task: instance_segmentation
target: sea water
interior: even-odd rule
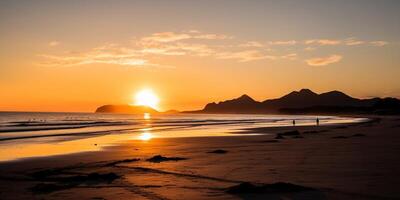
[[[368,120],[364,118],[356,118],[329,116],[291,115],[260,115],[228,114],[166,114],[152,115],[148,114],[140,115],[116,114],[81,113],[51,113],[29,112],[0,112],[0,161],[4,161],[41,156],[49,156],[82,152],[91,151],[98,151],[105,147],[130,140],[138,140],[147,141],[155,138],[176,137],[202,137],[225,136],[241,136],[240,130],[259,127],[270,127],[293,126],[293,119],[297,126],[316,126],[316,119],[319,118],[321,126],[342,123],[353,123]],[[257,135],[257,133],[247,135]]]

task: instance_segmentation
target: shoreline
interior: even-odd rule
[[[45,134],[41,134],[26,136],[20,136],[0,138],[0,142],[18,142],[21,140],[23,145],[24,140],[53,138],[60,138],[73,136],[82,137],[83,140],[87,137],[95,139],[97,136],[93,137],[89,137],[93,135],[98,135],[98,137],[112,137],[112,135],[119,136],[115,133],[121,133],[124,139],[115,141],[105,145],[104,147],[96,148],[96,150],[91,150],[83,149],[79,152],[69,152],[64,154],[60,153],[52,155],[41,155],[28,157],[24,157],[10,160],[1,160],[0,163],[9,162],[21,159],[32,159],[50,157],[89,152],[101,152],[110,147],[123,145],[123,144],[133,139],[123,136],[126,134],[140,134],[144,128],[132,127],[130,128],[125,128],[114,130],[108,130],[85,132],[61,133]],[[278,124],[278,125],[273,124],[273,123],[285,121],[291,121],[291,119],[278,120],[274,122],[274,119],[270,119],[272,124],[271,126],[251,128],[249,127],[233,128],[225,129],[222,133],[216,134],[215,133],[201,134],[196,133],[185,135],[179,135],[168,134],[162,131],[171,129],[174,130],[175,128],[162,127],[161,125],[156,123],[153,128],[161,127],[160,129],[153,129],[162,132],[152,136],[152,137],[160,139],[165,138],[187,138],[185,137],[193,138],[226,137],[254,136],[261,135],[275,134],[280,131],[284,131],[295,128],[302,130],[311,127],[318,127],[313,123],[299,124],[295,126]],[[352,122],[348,121],[340,122],[333,122],[323,123],[321,119],[320,127],[335,126],[344,126],[362,123],[367,123],[374,120],[373,118],[368,118],[361,116],[353,117],[355,116],[346,116],[346,118],[355,118]],[[196,126],[204,124],[207,126],[212,128],[216,125],[229,125],[237,123],[244,123],[240,119],[239,121],[222,119],[221,122],[209,124],[202,122]],[[70,129],[74,130],[74,128],[69,128],[65,129],[65,127],[59,128],[50,126],[51,130],[65,130]],[[344,116],[319,116],[327,119],[334,118],[340,118]],[[64,140],[59,141],[75,141],[75,138],[71,138]],[[193,132],[193,130],[187,130],[183,129],[179,132]],[[316,117],[312,115],[300,115],[306,117]],[[114,124],[119,122],[100,122],[108,124],[109,123]],[[90,122],[97,125],[98,122]],[[46,131],[49,129],[45,128],[42,130]],[[271,115],[275,117],[280,115]],[[253,129],[258,131],[250,131]],[[131,123],[124,123],[128,125]],[[130,133],[123,133],[128,131]],[[51,144],[55,142],[48,142]],[[281,116],[287,116],[286,114]],[[304,120],[303,118],[298,120]],[[135,139],[139,141],[139,138]]]

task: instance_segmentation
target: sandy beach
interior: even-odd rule
[[[400,199],[399,191],[400,163],[398,155],[400,151],[400,117],[381,117],[370,122],[344,125],[260,128],[241,130],[250,133],[274,133],[270,135],[223,137],[169,138],[157,138],[146,141],[134,140],[128,141],[121,145],[107,148],[102,151],[29,159],[0,163],[0,199],[267,199]],[[291,135],[295,129],[300,133]],[[282,135],[281,139],[276,139],[277,134]],[[250,187],[245,186],[250,182]]]

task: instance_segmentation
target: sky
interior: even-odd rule
[[[400,97],[400,11],[400,1],[394,0],[325,0],[283,0],[279,1],[213,0],[190,1],[186,0],[148,0],[144,1],[98,0],[30,0],[1,0],[0,8],[0,111],[47,111],[92,112],[99,106],[106,104],[132,104],[136,93],[144,89],[151,89],[159,98],[159,110],[175,109],[182,110],[201,109],[206,103],[235,98],[246,93],[258,101],[282,96],[294,90],[308,88],[318,93],[339,90],[357,98],[384,97]]]

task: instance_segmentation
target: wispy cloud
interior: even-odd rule
[[[145,37],[141,38],[142,43],[143,42],[171,42],[190,39],[198,39],[213,40],[217,40],[230,39],[234,37],[230,36],[224,35],[223,34],[203,33],[199,31],[195,30],[191,30],[191,31],[181,33],[171,32],[165,32],[153,33],[152,35]]]
[[[99,63],[108,64],[122,65],[131,66],[156,66],[156,64],[150,63],[148,60],[141,57],[142,54],[136,50],[124,47],[114,44],[109,44],[101,46],[92,49],[86,52],[80,53],[68,53],[64,55],[60,56],[44,54],[38,56],[44,59],[39,65],[52,66],[71,66],[91,64]]]
[[[143,36],[142,41],[149,42],[170,42],[187,39],[189,39],[192,37],[188,34],[182,33],[166,32],[163,32],[159,33],[154,33],[150,36],[144,37]]]
[[[217,58],[224,59],[236,59],[240,62],[245,62],[257,60],[268,59],[275,59],[276,57],[268,55],[266,55],[257,50],[247,50],[245,51],[231,52],[227,52],[219,53],[217,56]]]
[[[303,49],[306,51],[313,51],[317,49],[314,47],[307,47]]]
[[[345,45],[350,46],[352,46],[361,45],[365,43],[365,41],[359,40],[358,40],[355,38],[349,38],[344,41]]]
[[[52,41],[48,43],[48,46],[53,47],[60,45],[60,42],[58,41]]]
[[[349,38],[340,40],[336,39],[315,39],[305,40],[304,44],[306,45],[310,45],[329,46],[343,45],[350,46],[354,46],[358,45],[369,44],[373,46],[377,46],[379,47],[387,45],[389,43],[386,41],[368,41],[360,40],[356,38],[352,37]]]
[[[156,66],[160,67],[165,66],[162,62],[164,57],[180,57],[184,56],[207,57],[214,59],[230,59],[239,62],[249,62],[263,60],[290,60],[288,61],[303,60],[301,57],[303,52],[308,50],[308,54],[313,54],[316,48],[321,49],[325,46],[358,46],[362,45],[379,46],[386,46],[388,42],[379,40],[373,41],[360,40],[354,37],[350,37],[346,39],[326,39],[292,40],[259,41],[253,40],[243,41],[228,35],[216,33],[207,33],[196,30],[188,30],[190,31],[172,32],[160,32],[138,37],[124,44],[117,44],[111,43],[92,48],[85,51],[72,53],[56,54],[44,53],[39,56],[41,65],[52,66],[72,66],[98,63],[140,67],[141,66]],[[305,60],[308,65],[315,66],[322,66],[338,62],[342,59],[342,55],[332,55],[327,57],[316,57]],[[52,46],[56,46],[61,43],[57,41],[52,41],[47,45]],[[284,46],[283,50],[277,46]],[[278,48],[272,50],[275,46]]]
[[[109,55],[89,55],[78,56],[62,56],[42,55],[38,55],[41,57],[47,59],[39,64],[45,66],[65,66],[63,67],[82,65],[99,63],[106,64],[124,65],[129,66],[158,66],[158,64],[154,64],[145,59],[138,58],[127,56],[119,56],[113,57]]]
[[[299,57],[298,56],[296,53],[292,53],[288,54],[281,56],[282,59],[295,60]]]
[[[389,43],[386,41],[372,41],[369,43],[373,46],[381,47],[386,45]]]
[[[295,40],[288,40],[286,41],[270,41],[269,44],[272,45],[284,45],[282,46],[291,45],[296,45],[297,43],[297,41]]]
[[[241,47],[263,47],[266,46],[261,43],[257,41],[249,41],[245,43],[238,45]]]
[[[315,44],[324,46],[327,45],[338,45],[342,43],[343,42],[339,40],[327,39],[312,39],[310,40],[306,40],[305,43],[306,45],[310,45]]]
[[[39,56],[44,60],[39,64],[49,66],[69,66],[91,64],[95,63],[124,65],[131,66],[159,66],[161,65],[151,62],[153,56],[196,56],[200,57],[209,56],[218,59],[234,59],[243,62],[272,58],[272,56],[268,56],[261,52],[256,50],[232,51],[233,46],[221,45],[211,45],[198,40],[222,40],[231,39],[234,37],[221,34],[205,33],[195,30],[191,30],[182,33],[168,32],[155,33],[135,40],[130,45],[108,44],[96,47],[87,51],[73,54],[58,55],[44,54]],[[247,48],[253,48],[262,44],[255,42],[249,42]]]
[[[336,63],[342,60],[343,56],[339,55],[331,55],[327,57],[320,57],[308,59],[306,61],[307,64],[311,66],[321,66],[330,65],[328,64]]]
[[[173,43],[154,45],[141,45],[138,47],[143,55],[151,54],[156,55],[189,55],[206,56],[211,55],[216,51],[209,46],[210,45],[195,43],[187,43],[179,42],[177,43]]]

